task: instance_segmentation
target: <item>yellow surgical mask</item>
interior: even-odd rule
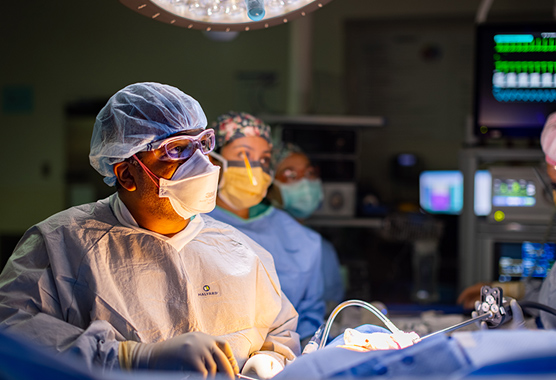
[[[222,174],[218,189],[218,197],[234,210],[240,210],[249,208],[260,203],[265,196],[272,181],[272,176],[267,173],[259,166],[254,166],[257,164],[251,164],[240,161],[228,161],[218,154],[211,152],[211,155],[223,163]]]

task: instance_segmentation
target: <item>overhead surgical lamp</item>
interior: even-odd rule
[[[292,20],[306,15],[322,7],[332,0],[119,0],[122,4],[143,15],[162,22],[190,29],[196,29],[215,32],[246,31],[257,29],[261,29],[280,24],[287,23]]]

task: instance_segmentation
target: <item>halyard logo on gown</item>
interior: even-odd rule
[[[199,291],[198,296],[203,297],[210,296],[214,296],[219,295],[219,291],[218,291],[216,286],[213,285],[212,287],[208,285],[204,285],[202,288],[202,292],[200,292]]]

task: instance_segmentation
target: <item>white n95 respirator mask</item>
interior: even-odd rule
[[[158,184],[153,180],[159,188],[159,197],[169,199],[172,206],[176,213],[185,219],[189,219],[194,215],[201,213],[208,213],[214,209],[216,202],[216,196],[218,184],[219,172],[220,168],[212,164],[210,161],[201,151],[197,150],[186,162],[180,165],[170,179],[161,178],[152,173],[139,159],[135,158],[150,176],[159,180]]]

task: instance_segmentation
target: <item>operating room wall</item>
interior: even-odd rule
[[[201,31],[187,30],[158,22],[133,12],[114,0],[100,0],[88,3],[62,0],[55,3],[38,1],[8,2],[3,6],[0,47],[0,91],[2,106],[0,117],[3,146],[0,152],[2,171],[0,183],[0,235],[17,236],[33,224],[67,207],[66,153],[68,142],[66,105],[80,100],[105,99],[125,85],[140,81],[157,81],[174,85],[200,100],[210,120],[229,109],[241,109],[251,112],[286,113],[290,24],[240,34],[235,40],[228,42],[211,41]],[[381,20],[426,19],[432,21],[452,17],[472,21],[480,1],[410,0],[335,0],[314,13],[313,87],[310,112],[322,114],[344,114],[350,111],[347,94],[346,21],[356,19]],[[362,160],[373,160],[377,166],[385,165],[392,152],[417,146],[431,165],[456,167],[457,149],[462,138],[463,119],[447,124],[435,126],[453,131],[449,144],[443,145],[416,132],[398,145],[387,124],[379,133],[365,131],[364,145],[370,156],[361,156]],[[492,13],[499,17],[529,14],[551,16],[553,1],[539,0],[532,2],[503,0],[494,2]],[[378,172],[365,171],[361,176],[369,183],[376,182]],[[470,102],[466,101],[460,106],[467,109]]]

